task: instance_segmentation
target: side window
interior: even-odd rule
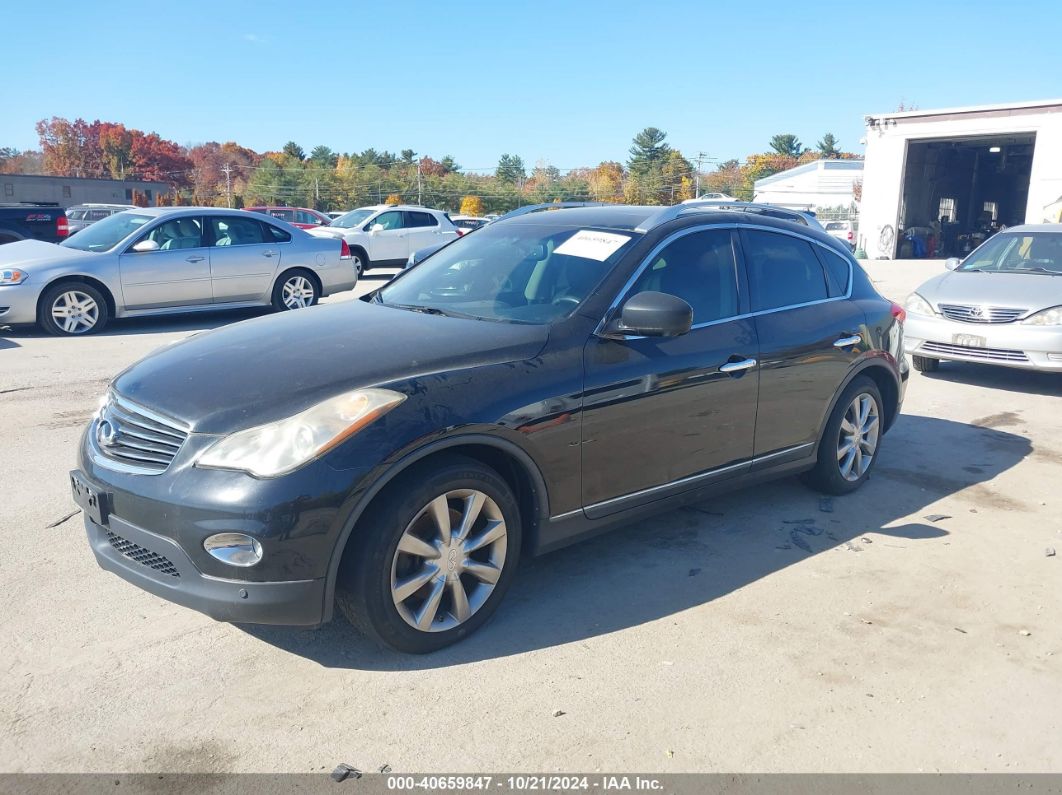
[[[407,219],[406,224],[407,227],[431,227],[438,226],[438,222],[436,218],[429,213],[419,212],[406,212]]]
[[[369,229],[378,224],[383,226],[384,230],[393,230],[403,228],[403,213],[399,211],[388,211],[379,215],[371,221]]]
[[[220,247],[259,244],[269,242],[264,237],[262,225],[253,217],[213,216],[209,220],[213,233],[214,245]]]
[[[811,243],[791,235],[753,230],[747,230],[744,234],[744,251],[748,269],[754,311],[761,311],[826,299],[829,295],[824,270],[815,254]]]
[[[646,291],[654,291],[672,294],[685,300],[693,309],[693,323],[698,324],[737,316],[739,304],[735,261],[730,229],[713,229],[685,235],[666,246],[653,260],[640,276],[627,297]]]
[[[296,221],[299,223],[306,224],[320,225],[321,221],[315,214],[304,210],[299,210],[295,212]]]
[[[201,218],[193,217],[182,217],[167,221],[155,227],[144,236],[136,241],[151,240],[159,244],[162,251],[203,247]]]
[[[294,211],[287,209],[273,209],[266,211],[270,216],[289,222],[294,221]]]
[[[851,267],[848,261],[840,255],[822,248],[818,246],[817,251],[826,269],[830,297],[842,296],[848,291],[851,274]]]
[[[273,242],[284,243],[291,241],[291,234],[270,224],[263,224],[267,240],[272,240]]]

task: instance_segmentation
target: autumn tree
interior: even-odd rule
[[[474,216],[482,216],[485,212],[482,198],[475,195],[467,195],[462,198],[460,206],[460,214]]]
[[[770,141],[770,148],[777,154],[788,157],[797,158],[802,154],[804,150],[802,144],[794,134],[777,134],[772,137]]]
[[[623,167],[620,163],[613,161],[604,161],[590,171],[587,177],[589,194],[593,200],[612,203],[623,203],[623,186],[624,172]]]

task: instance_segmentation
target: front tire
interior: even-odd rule
[[[109,322],[109,306],[102,293],[94,287],[84,282],[65,282],[48,289],[41,299],[37,322],[48,333],[61,336],[80,336],[100,332]]]
[[[371,638],[403,653],[428,653],[449,646],[475,631],[491,617],[515,576],[521,545],[521,521],[516,499],[507,483],[492,469],[470,458],[448,456],[423,463],[399,478],[382,492],[356,527],[341,569],[336,601],[349,620]]]
[[[272,292],[272,306],[277,311],[284,311],[304,308],[316,305],[320,297],[320,289],[314,276],[305,270],[294,270],[284,274],[277,281]]]
[[[912,366],[918,371],[924,373],[935,372],[939,369],[940,361],[939,359],[925,357],[914,355],[912,357]]]
[[[805,482],[813,488],[831,495],[843,495],[856,491],[868,478],[879,451],[884,418],[882,399],[876,383],[864,376],[857,376],[846,388],[837,402],[827,422],[818,446],[816,466],[804,475]]]

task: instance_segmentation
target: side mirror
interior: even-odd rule
[[[160,245],[154,240],[147,239],[139,242],[133,246],[132,250],[139,253],[158,251],[160,249]]]
[[[371,234],[376,234],[384,230],[384,226],[380,223],[376,223],[371,226],[370,231]]]
[[[688,303],[674,295],[652,291],[637,293],[624,304],[618,322],[611,325],[610,332],[617,335],[632,335],[654,337],[671,337],[680,336],[690,331],[694,312]]]
[[[961,264],[961,260],[956,257],[950,257],[945,262],[945,266],[947,270],[954,270]]]

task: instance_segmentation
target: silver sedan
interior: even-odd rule
[[[354,288],[358,277],[345,242],[316,237],[275,219],[235,210],[212,208],[151,208],[122,212],[96,222],[58,245],[30,240],[0,246],[0,324],[38,324],[47,331],[63,335],[80,335],[100,331],[111,318],[263,306],[284,310],[311,306],[325,295]]]
[[[914,367],[923,372],[936,370],[941,360],[981,362],[1019,368],[1062,371],[1062,225],[1028,225],[1011,228],[989,239],[960,263],[956,258],[947,261],[948,272],[933,277],[906,299],[908,317],[904,329],[906,351],[911,354]]]

